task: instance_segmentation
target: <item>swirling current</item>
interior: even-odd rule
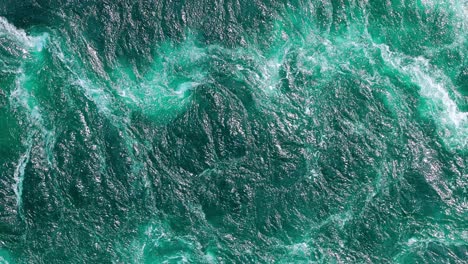
[[[13,0],[0,0],[0,263],[468,263],[468,249],[468,1],[462,0]]]

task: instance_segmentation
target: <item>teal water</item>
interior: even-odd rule
[[[377,1],[337,0],[214,0],[208,1],[134,0],[0,0],[0,263],[467,263],[468,251],[468,2],[464,0],[399,0]]]

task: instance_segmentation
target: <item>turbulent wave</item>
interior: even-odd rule
[[[341,0],[319,1],[116,1],[64,1],[7,1],[0,3],[0,207],[0,263],[258,263],[463,263],[468,257],[466,213],[468,126],[467,2],[461,1],[365,1]]]

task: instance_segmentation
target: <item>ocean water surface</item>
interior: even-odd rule
[[[468,1],[464,0],[105,0],[0,0],[0,263],[456,263],[468,262]]]

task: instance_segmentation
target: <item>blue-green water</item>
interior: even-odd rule
[[[468,251],[468,2],[464,0],[390,0],[386,1],[330,0],[213,0],[209,1],[141,0],[0,0],[0,263],[467,263]]]

